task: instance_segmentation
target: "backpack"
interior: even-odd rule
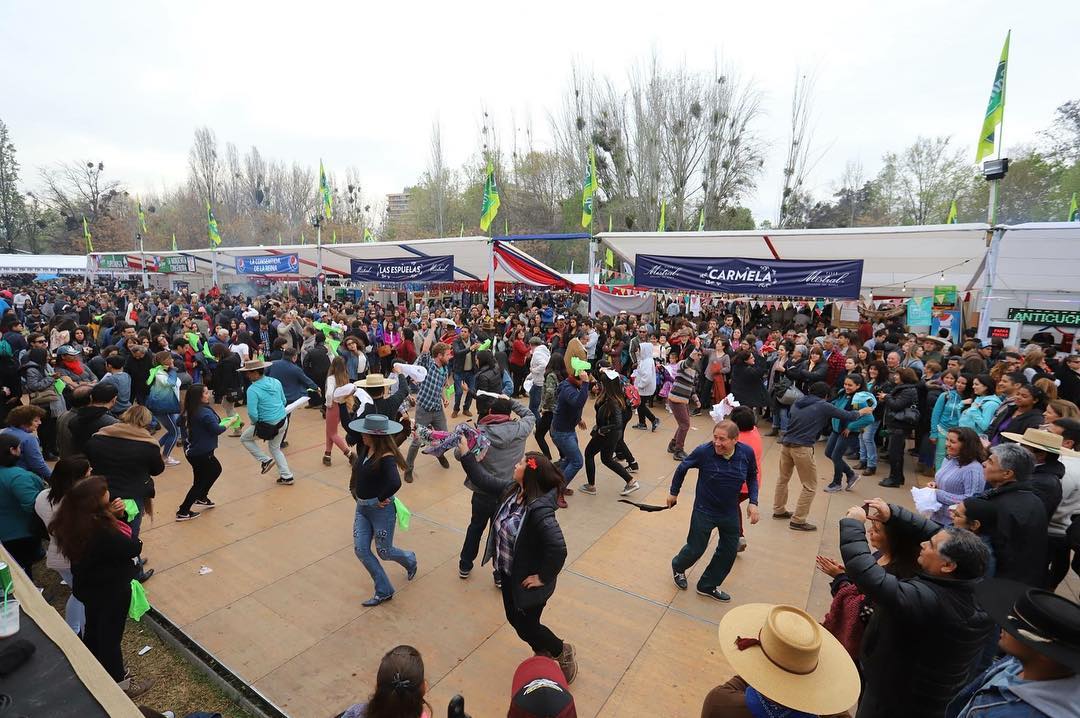
[[[621,379],[623,386],[624,394],[628,401],[631,408],[637,408],[641,403],[641,398],[638,389],[626,377],[622,377]]]

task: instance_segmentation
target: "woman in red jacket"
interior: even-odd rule
[[[523,328],[518,328],[513,331],[509,360],[510,370],[512,376],[514,389],[512,396],[516,397],[523,394],[522,385],[529,372],[528,358],[531,351],[525,340],[525,332]]]

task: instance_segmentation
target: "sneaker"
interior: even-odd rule
[[[138,679],[130,675],[118,684],[129,698],[134,699],[146,693],[156,684],[154,678]]]
[[[647,429],[647,425],[643,423],[637,423],[639,424],[632,425],[631,429],[632,428],[638,430],[645,430]]]
[[[496,588],[501,590],[502,586],[502,581],[500,576],[496,575],[493,577],[494,585]]]
[[[673,452],[673,458],[678,461],[681,461],[687,458],[687,454],[681,449],[678,449]]]
[[[876,475],[876,466],[870,466],[860,475],[863,477],[870,477]]]
[[[283,440],[280,445],[280,449],[285,449],[289,447],[289,442]]]
[[[850,491],[860,478],[860,474],[854,474],[848,478],[846,484],[845,490]]]
[[[628,464],[626,468],[629,473],[637,473],[640,469],[640,468],[637,462],[633,462]]]
[[[153,568],[148,570],[144,571],[138,576],[136,578],[140,583],[144,583],[148,580],[154,575],[155,571]]]
[[[855,464],[852,468],[857,471],[864,470],[868,468],[864,461],[861,460]]]
[[[463,579],[468,579],[471,573],[471,569],[465,570],[459,568],[459,578]]]
[[[414,477],[412,469],[407,469],[404,473],[403,478],[404,482],[409,483],[413,483]]]
[[[290,486],[294,484],[294,480],[293,477],[280,477],[276,482],[277,484],[282,485]]]
[[[416,562],[411,569],[407,569],[407,581],[412,581],[416,576],[418,572],[418,562]]]
[[[181,464],[181,462],[171,457],[165,459],[164,463],[166,467],[176,466]]]
[[[660,421],[661,420],[657,419],[653,421],[652,425],[651,432],[656,432],[658,428],[660,425]]]
[[[594,484],[586,483],[580,487],[580,491],[585,494],[592,495],[597,495],[597,490]]]
[[[330,453],[324,453],[322,460],[323,465],[328,466],[332,466],[332,459]]]
[[[777,513],[772,513],[772,518],[777,519],[790,519],[794,515],[790,512],[785,510],[785,511]]]
[[[812,532],[817,530],[816,525],[811,524],[807,522],[803,522],[799,523],[792,521],[789,524],[789,528],[793,530],[807,532]]]
[[[670,453],[674,453],[676,449],[675,448],[673,443],[669,443],[667,446],[667,452]]]
[[[572,683],[575,679],[578,672],[578,667],[574,648],[571,644],[564,642],[563,646],[563,650],[557,660],[560,667],[568,684]]]
[[[705,596],[723,603],[730,602],[731,596],[717,587],[707,590],[701,588],[697,588],[696,591],[699,595]]]
[[[684,572],[678,572],[673,569],[673,581],[676,586],[681,590],[687,590],[688,586],[688,583]]]
[[[215,508],[216,504],[212,500],[208,499],[195,499],[194,505],[202,509],[207,510]]]
[[[271,458],[261,463],[261,474],[265,475],[270,469],[274,466],[275,462],[273,458]]]
[[[175,520],[178,522],[189,521],[187,520],[197,519],[200,515],[200,513],[191,511],[185,512],[180,512],[178,511],[175,515]]]
[[[373,607],[389,601],[393,598],[393,593],[385,596],[380,596],[376,594],[370,598],[362,602],[362,606],[367,607]]]
[[[640,485],[638,481],[634,480],[627,483],[624,488],[620,492],[620,496],[627,496],[640,489]]]
[[[747,548],[748,544],[745,537],[740,536],[737,549],[737,553],[740,552],[744,552]]]
[[[879,486],[890,488],[897,488],[902,486],[904,483],[887,478],[878,482]]]
[[[828,493],[835,493],[843,490],[842,482],[836,481],[830,483],[827,487],[823,490]]]

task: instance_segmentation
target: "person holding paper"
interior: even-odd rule
[[[205,510],[214,508],[216,504],[208,497],[208,492],[222,472],[222,467],[215,455],[219,436],[240,420],[238,414],[223,421],[211,407],[212,393],[210,389],[201,384],[193,384],[186,393],[181,420],[186,428],[187,439],[186,456],[193,472],[193,483],[176,513],[176,521],[180,522],[198,518],[201,514],[192,510],[193,505]]]

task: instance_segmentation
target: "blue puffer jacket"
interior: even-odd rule
[[[783,443],[799,446],[813,446],[817,438],[830,419],[837,419],[847,422],[853,422],[859,419],[860,415],[856,412],[843,410],[817,396],[807,395],[797,400],[790,409],[788,430],[784,437]]]
[[[858,392],[850,397],[844,393],[833,400],[832,405],[843,411],[851,411],[865,406],[876,407],[877,403],[875,398],[869,392]],[[831,423],[832,431],[839,433],[845,429],[853,433],[860,432],[874,422],[874,414],[867,414],[849,422],[845,422],[838,418],[833,418]]]

